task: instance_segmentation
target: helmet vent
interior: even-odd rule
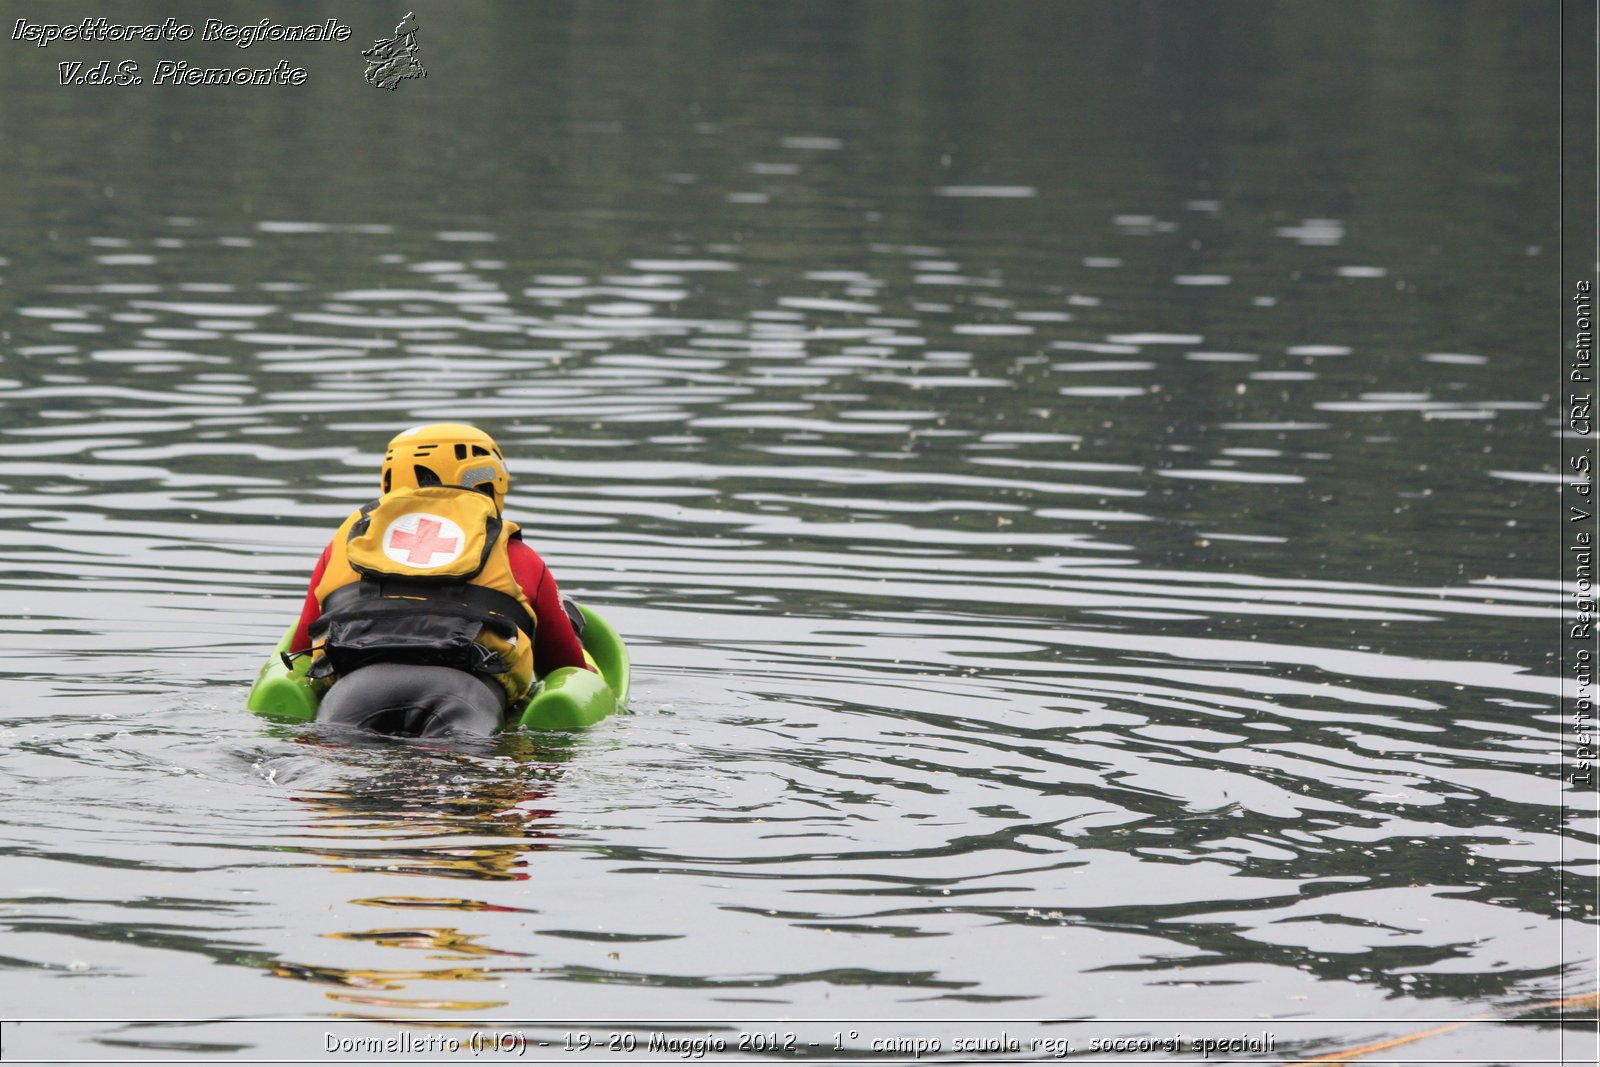
[[[464,460],[467,456],[467,445],[458,442],[454,447],[455,458],[458,460]]]
[[[385,495],[391,491],[392,481],[392,471],[386,467],[383,472],[382,481],[382,491]]]
[[[443,484],[440,478],[432,469],[419,465],[413,467],[416,485],[420,487],[440,486]]]

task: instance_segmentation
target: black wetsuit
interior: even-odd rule
[[[507,706],[505,691],[496,681],[449,667],[386,663],[361,668],[339,679],[322,700],[317,717],[319,721],[370,730],[394,736],[427,737],[453,734],[490,735],[501,728]]]

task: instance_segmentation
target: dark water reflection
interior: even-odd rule
[[[1571,890],[1595,875],[1593,845],[1557,783],[1556,369],[1529,328],[1557,290],[1556,98],[1528,74],[1554,62],[1554,8],[1511,4],[683,4],[423,5],[424,81],[373,93],[346,49],[260,45],[250,63],[288,56],[312,69],[304,91],[58,88],[54,62],[104,54],[9,45],[0,133],[13,164],[1,218],[0,474],[7,713],[2,731],[7,1014],[58,1018],[83,997],[121,1017],[798,1017],[1126,1019],[1106,1035],[1169,1030],[1164,1020],[1266,1020],[1307,1051],[1590,987],[1594,917]],[[291,614],[325,533],[372,489],[377,448],[399,426],[456,417],[486,425],[514,459],[513,508],[562,579],[615,621],[636,655],[636,715],[572,739],[509,739],[477,749],[373,745],[265,727],[241,713],[245,683]],[[1430,1046],[1456,1058],[1541,1056],[1555,1031],[1494,1026]],[[106,1028],[79,1033],[82,1049],[221,1048],[208,1028]],[[359,39],[386,31],[394,11],[340,4]],[[137,46],[129,56],[220,62],[212,46]],[[245,1046],[292,1051],[286,1032],[262,1027]],[[146,12],[203,21],[209,6]]]

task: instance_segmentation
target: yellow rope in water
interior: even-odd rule
[[[1536,1003],[1479,1015],[1415,1033],[1313,1058],[1295,1063],[1290,1067],[1306,1067],[1317,1064],[1347,1064],[1360,1057],[1373,1053],[1385,1051],[1416,1042],[1478,1022],[1516,1018],[1539,1011],[1590,1008],[1600,1008],[1600,993],[1591,993],[1557,1000]]]

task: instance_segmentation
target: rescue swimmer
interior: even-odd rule
[[[395,735],[488,734],[501,728],[508,708],[520,708],[539,678],[562,666],[591,669],[579,640],[582,615],[563,599],[548,568],[502,513],[510,479],[502,450],[487,433],[471,425],[444,422],[405,429],[388,443],[381,471],[381,495],[346,518],[315,567],[290,648],[313,657],[308,676],[325,688],[317,719]]]

